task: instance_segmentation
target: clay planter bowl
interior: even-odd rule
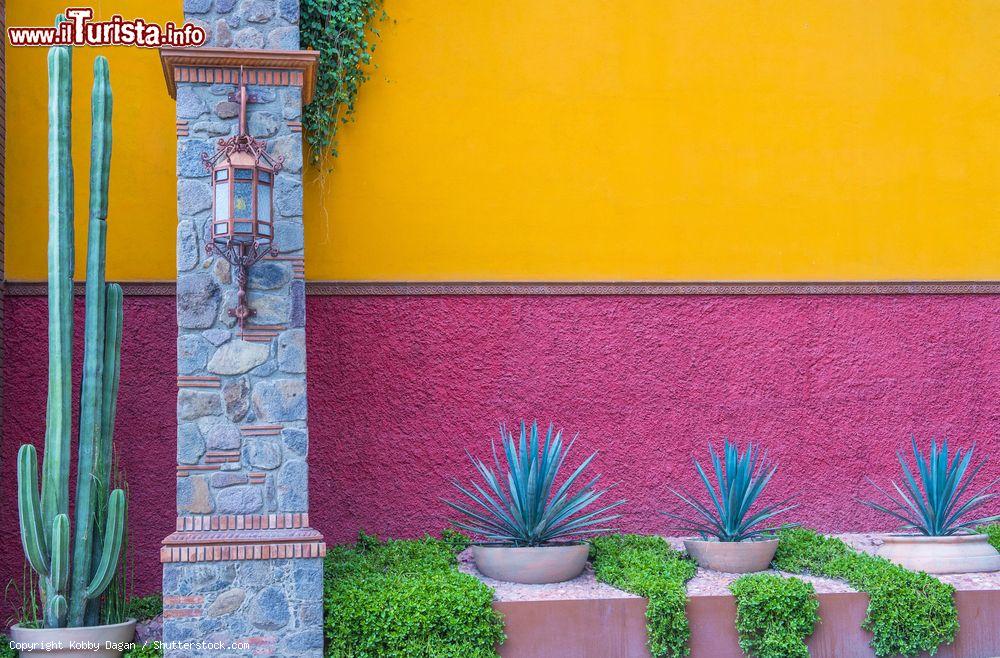
[[[684,540],[684,545],[687,552],[701,567],[727,573],[749,573],[768,569],[778,545],[778,538],[764,540],[735,542],[725,542],[691,539]]]
[[[933,574],[944,574],[1000,571],[1000,553],[990,544],[986,535],[976,534],[937,537],[918,535],[889,535],[884,537],[884,544],[878,549],[876,554],[912,571],[922,571]]]
[[[20,645],[20,656],[48,656],[62,658],[119,658],[123,651],[114,647],[134,642],[136,619],[130,619],[123,623],[99,626],[46,629],[37,629],[23,628],[18,623],[10,628],[10,640]],[[80,643],[85,643],[92,647],[96,646],[98,650],[83,648]],[[56,643],[61,643],[63,648],[58,650]],[[112,643],[109,649],[108,642]]]
[[[589,543],[567,543],[535,547],[515,547],[503,545],[472,545],[472,553],[477,568],[484,576],[501,581],[526,584],[544,584],[561,582],[575,578],[583,572],[589,555]]]

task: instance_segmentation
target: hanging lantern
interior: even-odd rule
[[[278,255],[274,246],[273,195],[275,175],[281,169],[283,158],[275,158],[268,153],[264,142],[249,135],[247,130],[246,111],[247,101],[252,99],[248,94],[241,67],[238,98],[230,97],[240,103],[239,130],[235,137],[219,139],[217,151],[211,156],[204,154],[202,160],[212,177],[213,201],[211,228],[211,240],[206,246],[207,253],[220,255],[235,268],[238,287],[237,307],[229,310],[229,315],[236,318],[240,329],[255,312],[247,305],[246,288],[249,268],[266,255]]]

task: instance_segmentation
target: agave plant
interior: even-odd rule
[[[723,542],[736,542],[748,540],[774,532],[782,526],[758,528],[759,524],[783,512],[793,509],[796,505],[786,505],[790,499],[762,507],[751,516],[750,510],[778,468],[769,465],[766,456],[751,442],[742,457],[735,445],[725,439],[722,460],[710,444],[709,451],[716,483],[715,488],[697,460],[693,460],[696,469],[711,499],[711,506],[700,503],[685,491],[670,490],[697,513],[693,517],[667,512],[661,513],[678,522],[676,529],[687,532],[695,532],[704,539],[712,536]]]
[[[920,482],[919,486],[902,453],[898,451],[897,456],[904,476],[902,488],[895,481],[891,482],[898,495],[894,497],[868,478],[868,482],[890,501],[890,507],[872,501],[858,500],[864,505],[892,516],[904,522],[903,528],[917,530],[920,534],[930,536],[945,536],[968,530],[972,531],[976,525],[1000,520],[1000,515],[971,519],[966,517],[974,510],[994,498],[997,494],[987,493],[1000,479],[994,480],[971,496],[963,504],[959,502],[986,461],[985,457],[971,467],[975,444],[966,451],[957,448],[950,459],[947,439],[939,448],[936,441],[932,440],[927,458],[919,451],[915,439],[911,437],[912,450]]]
[[[493,467],[466,452],[485,484],[472,482],[471,487],[465,487],[456,479],[451,480],[455,486],[470,502],[458,503],[442,499],[446,504],[464,516],[465,521],[452,521],[455,526],[486,538],[489,542],[522,546],[538,546],[561,539],[604,532],[610,530],[599,525],[619,517],[606,513],[626,501],[620,500],[596,510],[584,513],[611,488],[595,489],[601,476],[597,475],[573,494],[570,489],[598,453],[590,454],[558,487],[556,481],[575,440],[564,446],[562,431],[555,432],[550,424],[543,445],[539,445],[538,423],[533,423],[529,432],[522,420],[519,441],[502,425],[500,430],[506,468],[501,466],[495,443],[491,440]]]

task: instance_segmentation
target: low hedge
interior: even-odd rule
[[[827,537],[803,528],[790,528],[779,531],[780,542],[773,562],[774,568],[791,573],[805,573],[845,580],[855,589],[868,593],[870,600],[863,628],[873,633],[871,645],[877,656],[900,655],[913,656],[925,650],[933,655],[941,644],[953,642],[958,630],[958,616],[953,596],[955,588],[921,572],[911,572],[882,558],[856,551],[838,539]]]
[[[603,582],[628,592],[645,597],[649,600],[646,613],[649,651],[656,658],[685,656],[691,652],[688,644],[690,630],[685,611],[687,600],[685,584],[696,572],[695,564],[674,549],[661,537],[629,534],[614,534],[591,539],[591,555],[595,576]]]
[[[812,634],[819,618],[818,613],[819,602],[812,584],[796,578],[786,578],[773,574],[760,573],[745,575],[734,581],[729,588],[736,600],[737,609],[736,624],[741,649],[749,656],[757,658],[809,658],[809,652],[805,642]]]
[[[324,563],[326,656],[341,658],[495,658],[496,647],[505,640],[502,617],[492,609],[493,590],[474,577],[458,572],[456,555],[468,545],[468,540],[457,532],[445,531],[441,540],[429,537],[418,540],[390,540],[383,542],[362,532],[356,544],[331,546]]]
[[[990,544],[1000,552],[1000,524],[990,524],[977,527],[978,532],[988,535]]]

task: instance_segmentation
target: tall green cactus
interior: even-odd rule
[[[49,388],[42,483],[39,492],[36,448],[30,444],[22,445],[18,454],[18,504],[22,543],[27,560],[40,577],[46,627],[94,625],[98,623],[101,598],[117,568],[124,536],[125,496],[120,488],[109,493],[113,429],[119,377],[122,324],[122,295],[120,285],[104,283],[110,162],[112,100],[107,59],[95,58],[92,100],[92,128],[84,360],[80,407],[74,534],[70,563],[69,460],[71,417],[74,247],[73,242],[73,178],[71,154],[71,56],[68,48],[58,47],[49,50]]]

